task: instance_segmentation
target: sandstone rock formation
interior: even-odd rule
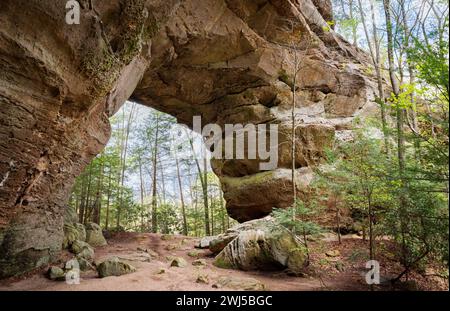
[[[235,268],[243,270],[280,270],[284,269],[293,274],[302,274],[307,264],[307,255],[303,244],[290,232],[285,228],[275,223],[271,217],[246,222],[237,226],[227,234],[218,237],[217,240],[222,240],[224,247],[216,257],[214,264],[219,267],[224,268]],[[213,248],[218,244],[210,243],[210,248]],[[237,233],[233,239],[229,241],[234,234]]]
[[[64,208],[74,179],[107,142],[110,134],[109,117],[114,114],[128,98],[176,116],[180,122],[191,125],[193,115],[201,115],[204,123],[252,123],[256,124],[277,123],[281,129],[278,169],[261,173],[255,160],[238,160],[214,161],[213,167],[222,182],[229,214],[239,221],[263,217],[274,207],[285,207],[291,204],[289,165],[289,135],[282,130],[290,127],[289,112],[294,91],[298,99],[296,109],[299,124],[296,159],[299,194],[311,178],[310,166],[318,163],[323,156],[323,149],[348,130],[353,117],[367,114],[374,110],[371,79],[366,74],[366,57],[332,31],[327,22],[332,17],[330,0],[143,0],[79,1],[81,8],[81,21],[79,25],[68,25],[65,21],[65,1],[41,0],[2,0],[0,15],[0,167],[0,278],[35,268],[52,261],[62,247]],[[296,50],[301,54],[302,62],[297,89],[292,84],[292,58]],[[297,49],[289,45],[295,41]]]

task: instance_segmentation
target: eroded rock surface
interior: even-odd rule
[[[306,251],[302,243],[290,232],[285,228],[276,223],[270,216],[262,219],[250,221],[237,226],[232,230],[237,233],[234,239],[227,243],[216,257],[214,264],[219,267],[224,268],[233,268],[245,270],[286,270],[291,273],[298,274],[302,273],[307,264],[307,256]],[[228,241],[231,234],[225,234],[223,241]]]
[[[326,0],[288,1],[215,0],[211,1],[183,1],[173,16],[154,39],[152,49],[152,62],[132,95],[133,99],[173,115],[181,122],[191,126],[193,115],[201,115],[203,125],[210,123],[218,124],[223,128],[225,124],[278,124],[279,133],[278,168],[270,171],[261,171],[259,159],[213,160],[212,167],[221,180],[229,214],[240,222],[262,217],[270,213],[274,207],[283,208],[292,204],[291,175],[291,112],[293,92],[294,53],[300,58],[298,80],[296,84],[296,117],[297,121],[295,162],[297,168],[298,192],[301,197],[312,176],[310,167],[319,163],[324,158],[324,150],[332,146],[336,138],[350,129],[353,118],[371,113],[375,108],[371,100],[373,96],[373,81],[364,74],[367,68],[366,56],[333,32],[329,25],[332,18],[331,2]]]
[[[310,180],[310,166],[319,163],[323,155],[323,149],[333,143],[334,137],[348,130],[353,117],[369,114],[374,108],[371,81],[366,75],[366,57],[334,33],[326,22],[333,18],[329,0],[243,0],[137,0],[81,1],[81,25],[68,25],[65,21],[64,1],[42,0],[2,0],[0,15],[0,167],[0,279],[44,265],[53,260],[60,250],[63,240],[63,220],[64,210],[74,179],[107,142],[110,134],[109,118],[129,98],[173,115],[181,122],[191,125],[193,115],[201,115],[204,123],[216,123],[222,126],[227,123],[278,124],[281,130],[278,169],[261,173],[257,160],[240,160],[214,161],[213,166],[223,185],[229,215],[240,221],[261,217],[269,213],[273,208],[290,206],[289,140],[290,110],[293,91],[298,98],[296,110],[299,124],[296,159],[299,195]],[[293,49],[288,45],[299,38],[297,44],[302,60],[297,89],[292,86],[292,69]],[[286,18],[294,21],[295,28],[286,32]]]

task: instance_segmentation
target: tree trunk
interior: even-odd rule
[[[176,168],[178,183],[180,195],[181,206],[183,222],[183,235],[187,236],[188,234],[187,222],[186,215],[184,199],[183,192],[182,182],[180,172],[179,161],[177,155],[176,158]]]
[[[116,225],[118,229],[120,226],[120,220],[121,212],[123,201],[123,190],[126,166],[126,162],[128,145],[129,135],[131,127],[133,116],[136,108],[136,104],[131,105],[131,110],[129,114],[126,128],[125,132],[125,136],[123,154],[123,158],[121,170],[121,179],[120,186],[119,203],[117,213]]]
[[[152,233],[156,233],[158,228],[157,225],[157,159],[158,151],[159,129],[159,114],[157,114],[156,123],[156,130],[154,143],[153,148],[153,159],[152,164],[153,164],[152,193],[152,202],[151,221]]]
[[[205,225],[205,233],[206,235],[210,235],[210,222],[209,218],[208,197],[208,178],[207,173],[208,175],[207,166],[207,162],[206,155],[204,155],[203,164],[203,180],[202,185],[203,193],[204,205]]]
[[[89,166],[88,182],[86,192],[86,200],[83,211],[83,216],[81,217],[82,221],[82,223],[86,223],[87,221],[87,217],[90,204],[90,193],[91,189],[92,171],[92,165]]]
[[[98,178],[97,188],[97,192],[96,203],[94,207],[93,222],[99,225],[100,225],[101,209],[102,203],[103,183],[104,164],[102,162],[100,165],[100,175]]]
[[[82,183],[81,184],[80,201],[79,212],[78,210],[79,222],[82,223],[83,223],[84,215],[85,204],[86,186],[86,177],[84,172],[81,176]]]
[[[341,238],[340,221],[340,210],[338,205],[337,196],[334,196],[334,204],[336,211],[336,219],[337,225],[338,243],[340,244],[342,243]]]
[[[353,5],[353,0],[349,0],[349,6],[350,18],[352,22],[352,27],[353,45],[356,47],[358,47],[357,34],[357,26],[355,22],[354,12]]]
[[[142,160],[140,155],[139,154],[138,161],[139,168],[140,188],[140,193],[141,213],[141,224],[140,224],[142,233],[144,231],[145,231],[144,217],[144,213],[145,209],[144,202],[145,191],[143,179],[142,166]]]
[[[113,171],[111,163],[109,165],[108,188],[107,193],[106,209],[105,224],[105,229],[108,230],[109,228],[110,209],[111,190],[112,178],[112,171]]]
[[[399,169],[399,174],[401,182],[401,191],[399,196],[400,206],[399,214],[402,239],[402,263],[407,266],[407,258],[405,234],[406,234],[406,222],[407,218],[406,211],[406,199],[404,194],[406,185],[405,174],[405,151],[404,153],[405,143],[403,131],[404,117],[404,109],[397,105],[396,109],[397,119],[397,154]],[[393,39],[391,15],[390,0],[383,0],[385,14],[386,18],[387,40],[388,53],[389,73],[394,95],[397,98],[400,92],[398,81],[395,75],[394,64],[394,46]]]

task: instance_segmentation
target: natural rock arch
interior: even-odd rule
[[[3,0],[0,15],[0,186],[0,277],[10,276],[43,265],[54,259],[61,249],[64,208],[74,179],[107,142],[110,132],[108,117],[115,113],[128,98],[173,115],[182,123],[190,124],[193,115],[201,115],[206,123],[277,123],[282,127],[290,126],[289,114],[292,92],[289,81],[291,51],[285,46],[294,34],[311,43],[300,76],[298,114],[302,125],[298,134],[297,163],[298,167],[299,191],[308,181],[311,174],[308,167],[316,163],[333,137],[345,134],[355,116],[368,114],[373,111],[373,81],[366,74],[366,56],[333,32],[327,22],[332,17],[330,0],[147,0],[79,1],[81,8],[81,22],[78,26],[65,24],[65,1],[35,0]],[[222,182],[230,215],[241,221],[264,216],[274,207],[285,207],[291,204],[289,168],[289,148],[280,147],[279,169],[261,173],[253,160],[217,161],[212,165]],[[295,20],[296,30],[291,34],[279,30],[286,19]],[[281,135],[281,142],[290,138]]]

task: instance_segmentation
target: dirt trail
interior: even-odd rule
[[[158,234],[119,233],[113,238],[108,240],[108,246],[96,248],[95,253],[96,262],[111,256],[129,258],[130,263],[137,268],[136,272],[118,277],[98,278],[96,271],[82,272],[80,285],[71,285],[64,282],[47,280],[42,270],[17,279],[8,279],[0,282],[0,290],[25,290],[34,291],[38,290],[53,291],[85,291],[104,290],[137,291],[160,290],[165,291],[182,290],[186,291],[219,290],[234,290],[226,287],[217,288],[213,286],[219,277],[226,276],[239,279],[253,278],[264,284],[267,290],[280,291],[343,290],[366,290],[367,286],[363,282],[361,263],[350,264],[342,264],[346,271],[340,266],[338,267],[339,258],[312,258],[313,262],[323,266],[316,266],[313,270],[321,270],[321,277],[316,273],[310,273],[315,276],[295,277],[289,276],[282,272],[242,271],[216,268],[212,263],[214,258],[209,250],[198,250],[198,258],[187,255],[195,250],[197,239],[183,236],[171,236],[167,239]],[[188,263],[187,268],[170,267],[169,256],[183,257]],[[337,249],[337,245],[332,240],[319,244],[317,251],[324,254],[332,248]],[[354,256],[354,250],[349,254],[346,250],[346,243],[361,243],[355,239],[351,239],[341,245],[342,256],[350,257]],[[208,276],[209,284],[195,282],[200,274]],[[206,260],[206,266],[193,266],[192,262],[199,258]],[[156,252],[158,256],[146,262],[149,258],[146,249]],[[71,257],[70,253],[64,253],[61,258],[61,263]]]

